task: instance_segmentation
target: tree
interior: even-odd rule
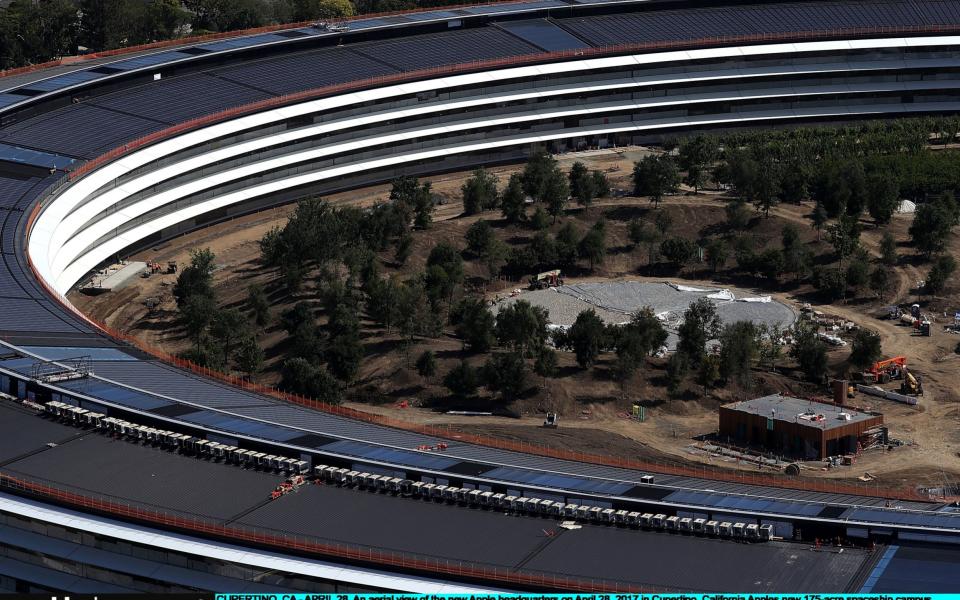
[[[546,382],[547,378],[555,376],[557,371],[558,366],[557,355],[555,351],[545,346],[539,350],[534,366],[534,372],[543,378],[543,387],[546,387]]]
[[[811,215],[811,218],[813,222],[813,226],[817,232],[817,236],[818,242],[821,238],[821,233],[829,218],[829,217],[823,205],[819,202],[817,202]]]
[[[494,208],[498,205],[498,197],[497,190],[498,178],[481,167],[473,172],[472,176],[461,187],[465,214],[470,215]]]
[[[710,299],[700,298],[690,305],[684,314],[683,321],[678,329],[679,340],[677,350],[685,354],[693,366],[698,367],[706,353],[705,347],[707,342],[718,337],[721,331],[721,321],[717,313],[716,307]]]
[[[729,256],[729,248],[722,238],[711,238],[707,244],[706,249],[706,255],[707,261],[710,266],[713,273],[717,273],[725,266]]]
[[[310,397],[329,404],[339,404],[342,399],[342,385],[323,368],[315,366],[305,359],[301,358],[292,358],[283,362],[281,387],[295,393]]]
[[[173,292],[179,306],[193,297],[203,295],[213,297],[212,278],[215,256],[209,248],[195,249],[190,251],[191,259],[190,265],[180,271]]]
[[[567,331],[567,339],[575,354],[578,365],[585,369],[591,367],[596,361],[600,352],[605,347],[605,328],[603,322],[593,309],[589,309],[580,313],[574,323]]]
[[[329,343],[324,354],[332,374],[342,381],[349,383],[356,377],[364,354],[359,337],[360,324],[354,308],[347,303],[342,301],[337,303],[328,321],[326,328],[329,338]]]
[[[442,299],[451,300],[455,289],[463,281],[463,262],[459,252],[450,242],[442,241],[432,248],[427,260],[426,289],[428,295],[435,306]]]
[[[228,364],[233,348],[234,343],[247,336],[246,319],[238,309],[227,309],[216,312],[212,320],[210,328],[211,335],[219,344],[222,351],[222,361],[224,365]]]
[[[696,252],[696,245],[691,241],[685,238],[679,237],[674,237],[663,240],[660,245],[660,253],[671,263],[677,268],[681,268],[693,258]]]
[[[887,266],[893,266],[897,264],[899,258],[897,252],[897,247],[895,239],[889,232],[884,232],[880,245],[881,263]]]
[[[690,368],[690,358],[683,352],[678,350],[672,355],[668,361],[666,370],[667,386],[667,391],[670,396],[676,396],[685,377]]]
[[[657,208],[664,195],[671,194],[677,191],[680,179],[676,164],[669,155],[647,155],[640,161],[635,163],[633,172],[634,192],[635,196],[648,196]]]
[[[444,385],[455,397],[464,398],[474,395],[479,384],[477,370],[462,360],[457,366],[447,373],[443,380]]]
[[[546,183],[546,187],[543,191],[542,201],[546,203],[547,207],[547,213],[553,217],[553,222],[556,223],[557,218],[564,213],[570,194],[567,183],[558,169],[556,174],[548,179]]]
[[[511,223],[516,223],[522,221],[526,218],[525,207],[525,195],[523,189],[522,178],[520,174],[514,172],[509,179],[507,185],[503,191],[500,199],[501,211],[504,218]]]
[[[299,22],[321,19],[333,19],[353,16],[355,13],[354,5],[348,0],[293,0],[291,2],[293,11],[292,16],[294,21]]]
[[[812,275],[812,282],[815,288],[827,296],[830,301],[839,299],[845,295],[847,286],[846,279],[846,273],[838,268],[826,267],[814,267]]]
[[[199,352],[203,343],[208,328],[211,324],[217,309],[216,303],[212,295],[202,294],[196,294],[187,298],[179,308],[181,320],[189,337],[195,341],[195,351]]]
[[[493,229],[487,220],[482,220],[474,223],[468,228],[465,237],[467,244],[467,250],[475,256],[480,257],[484,256],[496,239]]]
[[[757,340],[760,365],[766,365],[769,370],[774,371],[777,363],[782,355],[782,349],[784,342],[781,329],[779,325],[769,326],[763,322],[757,329]]]
[[[779,174],[779,169],[776,164],[768,160],[763,160],[760,165],[760,171],[757,179],[755,183],[755,203],[758,210],[764,213],[765,218],[769,218],[770,209],[778,203],[781,190]]]
[[[568,222],[558,231],[554,241],[556,252],[557,260],[560,266],[569,268],[574,265],[578,257],[579,253],[578,245],[580,237],[577,229],[573,224]]]
[[[252,379],[258,372],[262,370],[265,357],[264,352],[254,336],[248,334],[241,342],[237,351],[236,358],[237,366],[239,370],[247,375],[248,379]]]
[[[493,354],[481,369],[480,374],[485,386],[492,391],[499,392],[504,399],[509,401],[518,397],[526,387],[526,379],[527,375],[525,362],[520,354],[513,352]]]
[[[605,198],[609,196],[611,192],[610,185],[606,174],[598,170],[593,170],[591,174],[595,194],[595,198]]]
[[[576,200],[578,204],[589,210],[590,205],[598,194],[596,187],[596,182],[591,173],[582,162],[578,161],[573,164],[569,173],[569,183],[570,195]]]
[[[889,276],[887,267],[884,265],[877,265],[871,272],[869,278],[869,285],[871,290],[876,293],[877,297],[882,300],[889,285]]]
[[[899,203],[900,182],[894,175],[884,172],[879,172],[867,177],[867,210],[877,225],[889,223]]]
[[[544,202],[547,196],[547,191],[551,185],[550,181],[559,175],[560,179],[565,179],[560,171],[556,161],[547,151],[539,150],[530,156],[524,168],[521,178],[524,193],[538,202]]]
[[[473,352],[487,352],[496,340],[494,333],[495,318],[487,307],[482,298],[467,297],[462,299],[453,312],[451,316],[455,326],[455,332]]]
[[[930,270],[925,281],[925,292],[930,295],[936,295],[943,292],[952,275],[956,269],[956,262],[952,255],[943,255],[938,257],[933,266]]]
[[[700,365],[697,375],[697,383],[703,387],[703,394],[706,396],[708,389],[712,388],[720,378],[720,360],[718,356],[714,355],[706,355]]]
[[[860,229],[857,217],[845,214],[841,214],[836,223],[828,227],[828,237],[830,242],[834,248],[839,261],[840,270],[842,269],[844,258],[856,251],[859,246]]]
[[[266,326],[270,320],[270,305],[262,286],[258,284],[253,284],[248,287],[247,305],[253,314],[254,321],[258,327],[262,327]]]
[[[696,137],[683,139],[679,146],[678,159],[679,167],[687,172],[684,182],[694,188],[695,193],[703,187],[708,177],[708,166],[716,159],[718,152],[717,140],[699,133]]]
[[[934,202],[923,204],[917,207],[909,232],[915,247],[928,258],[943,251],[952,228],[953,218],[947,209],[939,203]]]
[[[580,257],[588,260],[591,272],[593,271],[596,264],[602,264],[606,254],[606,240],[605,231],[601,220],[589,230],[580,241],[578,245],[578,253]]]
[[[673,224],[673,219],[669,212],[664,211],[658,213],[655,218],[654,223],[655,227],[661,238],[666,236]]]
[[[726,382],[735,382],[747,389],[752,385],[751,366],[758,353],[758,332],[754,324],[748,321],[739,321],[725,326],[720,336],[719,373]]]
[[[633,315],[629,323],[620,327],[616,337],[615,348],[617,356],[615,370],[621,383],[633,375],[645,358],[660,349],[666,341],[668,336],[660,321],[649,307],[645,307]]]
[[[538,206],[531,217],[529,223],[531,228],[538,231],[543,230],[549,227],[550,221],[546,212],[542,207]]]
[[[866,259],[862,257],[855,257],[849,264],[846,271],[846,284],[854,289],[856,293],[868,283],[870,275],[869,272],[869,265]]]
[[[861,329],[856,332],[852,341],[852,349],[848,360],[850,364],[859,370],[862,370],[871,365],[881,358],[882,354],[880,335],[865,329]]]
[[[749,225],[751,217],[751,212],[742,200],[737,200],[727,204],[725,208],[726,222],[728,228],[732,231],[739,233],[743,232]]]
[[[495,333],[497,339],[501,345],[508,346],[521,355],[527,355],[543,346],[547,339],[548,312],[545,308],[532,305],[525,300],[518,300],[500,309],[496,317]]]
[[[827,369],[827,357],[825,344],[818,338],[815,326],[798,321],[793,330],[793,344],[790,351],[791,356],[796,360],[801,371],[808,380],[815,383],[821,383],[825,380]]]
[[[425,350],[418,358],[415,364],[417,371],[421,377],[430,378],[436,374],[437,367],[435,355],[431,350]]]
[[[428,228],[432,220],[434,205],[430,182],[421,183],[414,177],[401,177],[393,181],[389,199],[399,208],[403,214],[412,214],[415,227],[423,229]]]

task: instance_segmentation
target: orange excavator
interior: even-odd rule
[[[906,356],[897,356],[892,358],[875,362],[870,368],[869,371],[875,378],[878,383],[885,383],[892,379],[899,379],[902,377],[906,367]]]

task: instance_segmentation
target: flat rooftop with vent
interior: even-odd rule
[[[882,414],[861,411],[847,406],[819,402],[776,394],[745,401],[734,402],[719,407],[719,430],[721,439],[763,448],[789,456],[811,460],[854,453],[879,438],[887,439]]]

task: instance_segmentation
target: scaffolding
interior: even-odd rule
[[[91,357],[87,355],[81,357],[62,359],[55,361],[49,360],[35,362],[32,367],[31,375],[34,380],[46,383],[50,383],[87,378],[93,373],[91,366]]]

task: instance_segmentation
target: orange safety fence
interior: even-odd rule
[[[925,499],[910,487],[894,488],[878,485],[862,485],[828,479],[812,480],[796,480],[767,474],[660,463],[652,461],[598,455],[454,431],[449,428],[422,425],[326,403],[251,382],[197,365],[153,347],[136,338],[96,321],[78,310],[39,276],[28,253],[28,263],[36,278],[52,298],[83,321],[163,361],[202,376],[219,380],[231,385],[321,411],[369,423],[472,444],[566,460],[673,475],[705,478],[714,480],[831,493],[864,495],[894,499]],[[959,32],[960,25],[898,28],[858,28],[801,33],[714,37],[691,41],[647,43],[512,57],[440,67],[328,86],[245,105],[182,123],[127,143],[86,163],[68,174],[71,181],[130,151],[200,127],[291,102],[301,101],[378,84],[395,83],[432,76],[561,59],[579,58],[648,50],[658,50],[773,41],[828,39],[842,35],[849,36]],[[42,207],[42,203],[37,203],[28,218],[26,239]]]
[[[313,89],[275,97],[205,115],[152,133],[119,146],[69,171],[71,179],[77,178],[126,153],[189,131],[242,116],[298,102],[302,102],[352,91],[424,79],[562,60],[580,59],[629,53],[712,47],[766,42],[807,41],[822,39],[834,39],[841,34],[850,36],[960,32],[960,26],[900,27],[858,28],[791,33],[732,36],[714,36],[691,40],[687,40],[615,45],[595,48],[559,51],[474,61],[367,78]]]
[[[316,20],[270,25],[253,28],[223,32],[218,32],[160,41],[79,55],[62,57],[34,65],[29,65],[0,71],[0,78],[23,74],[69,64],[81,64],[92,60],[142,52],[149,50],[185,46],[224,39],[229,39],[301,28],[311,26]],[[522,4],[527,0],[491,0],[485,2],[368,13],[329,20],[339,22],[349,22],[418,13],[437,12],[474,7],[508,4]]]
[[[292,535],[274,530],[235,525],[195,515],[178,515],[165,510],[133,503],[119,498],[106,496],[94,497],[84,493],[63,489],[60,485],[28,479],[19,474],[0,473],[0,490],[7,490],[16,494],[39,498],[67,506],[190,533],[197,533],[216,538],[309,555],[334,558],[410,571],[488,582],[499,582],[537,589],[577,590],[603,592],[648,592],[652,590],[624,582],[596,579],[588,579],[523,569],[514,569],[462,560],[455,560],[322,539],[310,536]]]

